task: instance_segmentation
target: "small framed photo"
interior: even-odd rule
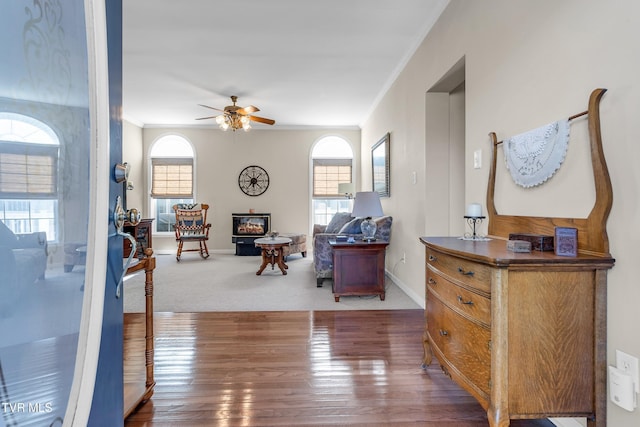
[[[577,256],[578,241],[577,240],[577,228],[565,227],[555,227],[555,254],[559,256]]]

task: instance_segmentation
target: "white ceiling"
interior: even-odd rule
[[[447,5],[448,0],[248,0],[239,1],[202,0],[123,0],[123,112],[125,119],[142,126],[216,126],[213,120],[200,121],[195,119],[217,113],[196,105],[203,104],[219,108],[232,104],[229,96],[237,94],[239,106],[255,105],[262,110],[256,115],[276,120],[275,128],[318,126],[356,127],[363,122]],[[271,126],[257,123],[254,128],[266,129]]]

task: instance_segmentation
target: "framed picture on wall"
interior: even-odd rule
[[[390,133],[386,133],[372,148],[372,189],[379,194],[380,197],[390,197]]]

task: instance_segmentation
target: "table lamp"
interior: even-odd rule
[[[338,191],[340,194],[344,194],[348,199],[352,199],[353,198],[353,194],[355,190],[355,184],[351,183],[339,183],[338,186]]]
[[[375,234],[377,229],[377,225],[371,218],[384,216],[379,196],[377,192],[357,192],[355,198],[352,216],[359,218],[365,218],[361,224],[361,228],[364,241],[375,241]]]

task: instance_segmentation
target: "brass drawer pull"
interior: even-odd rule
[[[458,295],[457,298],[459,303],[466,305],[472,305],[474,304],[472,300],[464,301],[463,297],[460,295]]]
[[[429,255],[429,258],[428,258],[430,262],[432,262],[437,261],[437,257],[433,256],[434,255]]]
[[[439,330],[440,335],[443,336],[448,336],[448,331],[444,330],[440,329],[442,330]]]
[[[462,274],[463,275],[470,276],[474,276],[474,272],[472,271],[465,271],[462,267],[458,267],[458,272]]]
[[[431,277],[429,277],[428,282],[428,283],[432,285],[436,285],[438,283]]]

